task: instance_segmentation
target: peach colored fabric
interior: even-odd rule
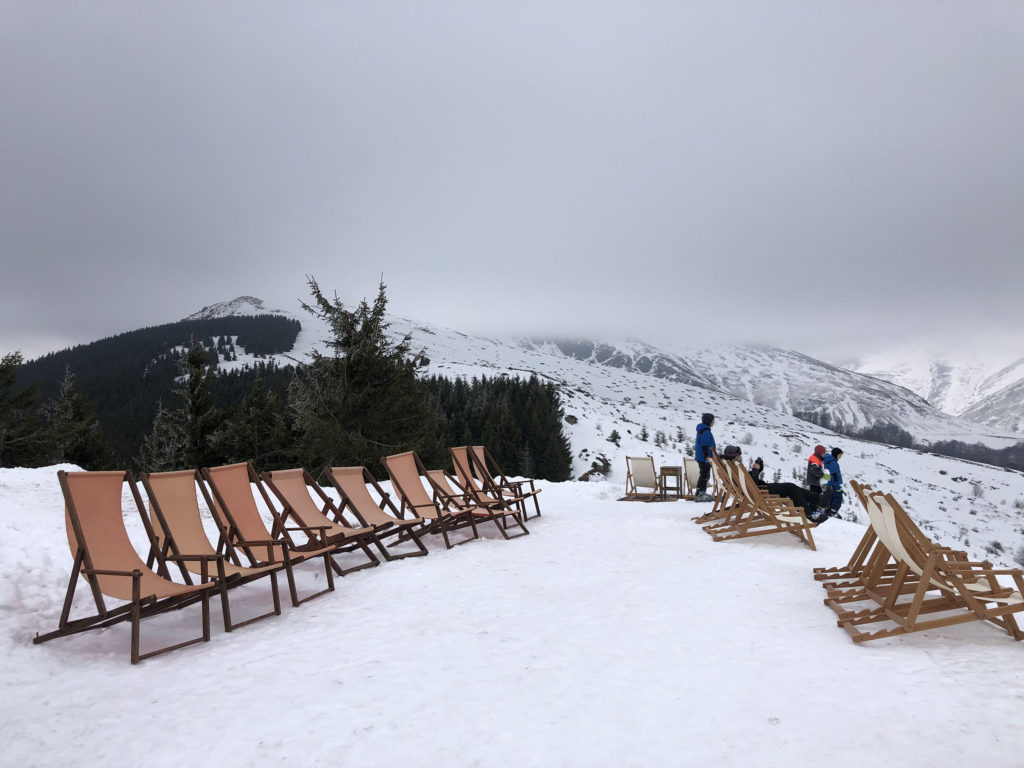
[[[385,465],[396,489],[404,498],[412,513],[428,519],[437,519],[439,515],[436,505],[423,486],[412,451],[406,453],[389,456],[383,459]]]
[[[237,463],[208,469],[209,477],[222,497],[243,539],[250,541],[268,540],[273,538],[264,521],[256,504],[249,478],[247,463]]]
[[[168,580],[149,569],[133,547],[124,524],[121,499],[125,476],[125,472],[78,472],[66,474],[67,487],[76,512],[93,569],[127,571],[139,570],[142,574],[140,585],[142,597],[154,595],[158,598],[181,595],[199,591],[205,587],[181,585]],[[127,601],[132,600],[132,580],[130,576],[98,575],[99,590],[105,595]],[[66,527],[69,545],[73,556],[78,552],[78,543],[69,511],[66,507]]]
[[[192,469],[177,472],[153,473],[147,477],[149,487],[166,520],[179,552],[183,555],[217,555],[202,524],[195,481],[195,473]],[[237,565],[225,559],[224,564],[225,575],[250,575],[274,567],[252,568]],[[152,510],[152,500],[150,519],[161,546],[166,538],[158,517]],[[184,567],[195,573],[201,573],[201,563],[187,560]],[[208,575],[217,576],[215,564],[209,563]]]
[[[464,446],[460,447],[454,447],[449,450],[453,456],[453,462],[458,479],[463,486],[469,490],[481,490],[476,480],[472,475],[472,469],[469,457],[469,449]]]
[[[310,528],[326,527],[328,537],[365,534],[373,531],[372,527],[355,528],[342,525],[326,517],[320,510],[310,495],[305,479],[304,470],[300,469],[281,470],[267,473],[273,485],[288,504],[300,524]]]
[[[335,481],[364,520],[371,525],[377,526],[391,524],[413,524],[422,521],[419,517],[403,519],[396,518],[381,508],[373,498],[364,479],[362,467],[332,467],[329,471]]]

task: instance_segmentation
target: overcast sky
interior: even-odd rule
[[[898,341],[1024,334],[1024,2],[973,0],[606,2],[404,0],[364,2],[54,2],[1,0],[0,19],[0,354],[20,348],[27,356],[186,316],[207,304],[249,293],[288,310],[307,297],[307,273],[348,302],[374,296],[382,274],[395,313],[469,332],[638,337],[659,343],[766,342],[834,358]]]

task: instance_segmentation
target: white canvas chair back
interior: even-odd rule
[[[686,484],[689,489],[696,489],[699,478],[700,466],[696,459],[686,456],[683,458],[684,464],[684,471]]]
[[[657,475],[652,457],[627,457],[630,473],[637,488],[650,488],[656,490],[659,488]]]

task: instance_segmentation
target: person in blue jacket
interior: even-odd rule
[[[714,498],[706,492],[711,470],[709,458],[716,455],[716,444],[711,429],[715,421],[714,414],[704,413],[701,420],[696,429],[695,458],[699,464],[699,475],[696,489],[695,502],[710,502]]]
[[[810,518],[812,522],[820,522],[832,517],[841,518],[839,511],[843,502],[842,474],[838,461],[843,454],[842,450],[834,447],[831,452],[826,454],[823,459],[823,471],[829,474],[829,479],[824,488],[818,501],[817,508]]]

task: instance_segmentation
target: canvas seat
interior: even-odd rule
[[[289,520],[297,521],[302,531],[318,531],[317,539],[321,544],[334,545],[335,549],[331,561],[337,573],[342,576],[352,572],[380,565],[380,561],[367,545],[377,541],[374,526],[353,526],[346,521],[335,504],[303,468],[262,472],[261,478],[282,504],[281,521],[286,528]],[[346,568],[338,565],[335,556],[340,553],[352,552],[358,549],[367,556],[367,562]]]
[[[426,470],[425,476],[437,495],[446,499],[452,507],[469,511],[480,519],[490,519],[495,522],[503,538],[510,539],[529,534],[523,519],[525,515],[521,498],[508,499],[503,497],[497,488],[489,485],[488,481],[484,478],[481,491],[471,492],[459,485],[457,481],[442,470]],[[518,533],[508,533],[510,524],[520,529]]]
[[[660,493],[661,489],[659,476],[656,470],[653,458],[649,456],[641,457],[626,457],[627,469],[625,499],[630,500],[653,501]]]
[[[247,558],[249,567],[283,563],[293,607],[334,590],[333,572],[341,568],[330,558],[337,545],[323,542],[324,530],[295,526],[286,526],[251,464],[242,462],[218,467],[204,468],[201,472],[212,493],[211,512],[219,518],[218,524],[226,531],[230,544]],[[292,566],[317,559],[323,559],[327,584],[326,588],[299,599]],[[256,502],[253,487],[258,489],[273,519],[272,530],[268,530]],[[307,537],[304,543],[297,542],[292,533],[298,533]]]
[[[350,512],[364,526],[371,526],[376,533],[375,542],[382,555],[388,560],[393,560],[429,554],[420,534],[425,520],[417,516],[404,517],[402,512],[391,500],[390,494],[385,491],[365,467],[330,467],[325,469],[326,476],[340,496],[339,513]],[[412,542],[416,547],[415,551],[393,552],[394,547],[405,542]],[[380,501],[376,501],[369,491],[372,486]],[[385,542],[389,539],[393,539],[389,547]]]
[[[280,615],[281,611],[277,573],[284,568],[283,562],[254,568],[241,565],[225,531],[220,529],[217,549],[212,545],[204,527],[198,501],[197,488],[202,488],[209,509],[210,501],[197,469],[171,472],[142,474],[140,478],[150,501],[150,518],[158,551],[151,553],[151,557],[198,555],[217,559],[217,570],[214,575],[221,587],[223,625],[227,632],[270,616]],[[273,611],[239,622],[232,622],[228,589],[262,579],[270,578]],[[178,563],[183,580],[191,584],[190,574],[201,574],[200,561],[188,560]]]
[[[122,491],[126,482],[151,543],[154,537],[145,514],[141,496],[130,472],[68,472],[60,470],[57,477],[65,499],[65,524],[73,565],[57,630],[34,637],[35,643],[128,621],[131,625],[130,656],[132,665],[153,656],[210,639],[209,594],[218,587],[209,577],[209,569],[217,556],[196,556],[187,559],[199,563],[202,582],[194,585],[176,583],[166,576],[166,558],[160,557],[157,566],[162,573],[152,570],[142,559],[132,544],[125,526],[122,507]],[[202,635],[196,638],[143,653],[140,648],[140,624],[143,619],[201,602]],[[90,588],[96,611],[95,615],[70,619],[78,578],[84,579]],[[106,597],[123,602],[118,607],[108,607]]]

